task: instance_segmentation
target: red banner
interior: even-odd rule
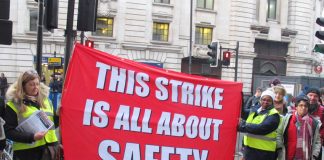
[[[70,62],[65,81],[61,112],[61,123],[65,160],[92,160],[96,159],[111,160],[134,159],[138,160],[169,159],[184,160],[188,159],[203,160],[208,159],[227,160],[234,159],[234,155],[237,133],[236,128],[240,111],[242,84],[238,83],[185,74],[161,69],[118,57],[77,44]]]

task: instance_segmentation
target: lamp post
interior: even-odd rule
[[[38,5],[39,9],[38,14],[38,20],[37,37],[37,48],[36,65],[36,70],[39,75],[42,75],[42,54],[43,36],[43,20],[44,16],[43,15],[44,5],[44,1],[42,0],[38,0]]]
[[[192,18],[193,10],[192,12],[193,6],[193,0],[190,0],[190,36],[189,51],[189,74],[191,74],[192,58]]]
[[[66,39],[65,55],[64,62],[64,76],[65,76],[68,66],[71,53],[72,49],[74,35],[73,26],[74,12],[74,8],[75,0],[69,0],[68,3],[68,7],[66,29],[65,33]]]

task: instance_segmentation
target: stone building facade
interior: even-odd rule
[[[191,55],[195,58],[202,59],[207,59],[208,44],[212,41],[218,41],[221,46],[227,48],[235,48],[238,40],[240,42],[238,58],[237,80],[244,83],[243,93],[249,94],[252,90],[253,76],[258,75],[281,76],[319,76],[311,69],[316,65],[321,65],[322,56],[312,51],[314,44],[319,43],[314,34],[319,28],[315,23],[316,18],[320,16],[323,8],[323,0],[317,0],[306,1],[298,0],[193,0],[192,25],[192,51],[190,55],[190,0],[98,0],[97,25],[97,32],[85,32],[86,39],[94,41],[96,49],[115,55],[136,61],[156,65],[168,70],[181,71],[183,66],[183,60]],[[22,70],[34,67],[35,63],[37,36],[37,14],[38,4],[33,0],[11,0],[10,18],[13,22],[13,42],[11,46],[0,45],[0,71],[5,73],[11,84]],[[52,32],[44,31],[43,54],[44,62],[56,52],[58,57],[64,57],[64,50],[65,46],[64,31],[66,25],[68,0],[59,0],[59,27]],[[221,67],[221,79],[233,81],[235,60],[236,53],[233,52],[230,68]],[[76,1],[75,8],[74,25],[76,30],[78,1]],[[216,70],[220,68],[212,68],[205,64],[205,69]],[[80,41],[79,31],[75,41]]]

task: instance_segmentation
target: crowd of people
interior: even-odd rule
[[[238,126],[238,131],[244,133],[243,144],[243,160],[320,160],[323,154],[321,149],[324,144],[324,108],[323,104],[324,100],[324,89],[309,87],[304,89],[302,93],[295,97],[288,94],[277,78],[270,82],[268,89],[256,88],[254,95],[249,98],[244,105],[242,117]],[[8,146],[8,139],[13,142],[12,148],[14,152],[13,157],[14,160],[48,160],[57,159],[57,155],[59,151],[59,141],[54,129],[58,126],[58,118],[49,96],[50,91],[55,92],[62,92],[62,85],[60,79],[53,79],[50,83],[50,87],[45,85],[35,70],[28,70],[21,73],[17,80],[6,91],[6,100],[0,95],[0,155],[6,146]],[[39,110],[45,112],[49,120],[56,124],[47,131],[41,131],[33,133],[17,130],[17,126],[30,117]],[[2,73],[1,77],[5,77]],[[1,95],[3,94],[1,89]]]
[[[243,144],[243,160],[255,160],[259,159],[268,160],[322,160],[322,147],[324,144],[324,128],[322,124],[324,123],[324,109],[323,105],[324,95],[324,88],[308,87],[303,90],[304,91],[294,98],[291,94],[287,94],[285,89],[281,84],[279,79],[275,79],[269,82],[269,87],[262,92],[262,88],[257,88],[254,95],[248,99],[243,109],[242,119],[240,121],[238,128],[239,131],[244,133]]]

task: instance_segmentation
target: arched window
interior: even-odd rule
[[[271,62],[267,62],[261,65],[261,67],[260,72],[265,75],[277,75],[277,70],[274,64],[270,63]]]

